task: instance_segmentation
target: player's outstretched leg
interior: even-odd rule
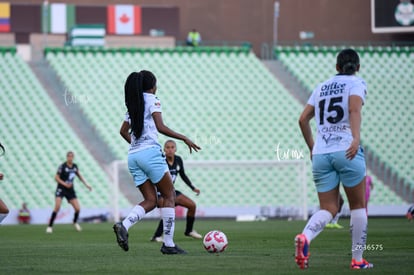
[[[179,194],[176,198],[176,204],[184,207],[188,209],[186,219],[186,228],[184,234],[186,236],[191,237],[197,239],[201,239],[204,237],[203,236],[193,229],[194,223],[195,222],[196,206],[195,202],[185,195],[183,194]]]

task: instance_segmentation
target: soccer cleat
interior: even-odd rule
[[[121,222],[119,222],[113,225],[113,229],[115,233],[117,240],[117,241],[119,245],[124,251],[128,251],[129,250],[128,243],[128,233],[124,226],[123,226]]]
[[[46,233],[50,234],[53,233],[53,228],[49,226],[48,226],[46,230]]]
[[[74,225],[76,231],[78,231],[78,232],[82,231],[82,230],[81,226],[77,223],[72,224]]]
[[[184,250],[180,248],[176,245],[173,247],[167,247],[163,242],[163,244],[160,250],[163,254],[186,254],[188,253]]]
[[[341,229],[344,227],[337,223],[329,223],[327,224],[326,224],[325,228],[336,229]]]
[[[334,223],[332,228],[339,229],[343,229],[343,226],[339,225],[341,224],[335,223]]]
[[[150,241],[153,242],[157,242],[162,243],[163,241],[163,237],[161,236],[159,237],[152,237]]]
[[[352,259],[351,264],[351,269],[366,269],[373,268],[373,264],[368,262],[364,259],[363,258],[361,262],[358,262],[354,259]]]
[[[195,239],[202,239],[203,237],[202,235],[197,232],[193,230],[194,231],[188,232],[190,233],[185,233],[185,236],[191,237]]]
[[[295,261],[300,268],[304,269],[308,268],[308,261],[310,253],[309,252],[309,243],[304,234],[298,234],[295,238]]]

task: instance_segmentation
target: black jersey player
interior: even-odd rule
[[[194,186],[188,177],[185,172],[182,158],[176,154],[176,143],[172,140],[167,140],[164,145],[164,150],[166,157],[166,161],[174,184],[178,174],[184,182],[198,195],[200,194],[200,190]],[[185,235],[191,237],[198,239],[202,239],[202,235],[193,230],[193,226],[195,219],[196,210],[196,206],[195,202],[185,195],[179,191],[175,189],[176,195],[175,204],[183,207],[187,208],[186,224]],[[160,220],[158,227],[153,236],[151,240],[152,241],[162,242],[163,222],[164,221]],[[159,205],[161,202],[162,198],[159,198]]]
[[[74,226],[77,231],[81,231],[81,227],[77,222],[79,215],[80,209],[80,205],[78,200],[76,194],[74,187],[74,180],[77,175],[80,180],[86,187],[91,192],[92,188],[84,179],[80,173],[77,165],[73,162],[74,156],[73,152],[69,151],[66,156],[67,158],[66,162],[62,163],[59,167],[55,177],[57,184],[55,195],[55,206],[50,219],[49,224],[46,230],[47,233],[53,233],[53,225],[58,212],[61,206],[62,198],[65,197],[69,203],[73,206],[75,212],[73,222]]]

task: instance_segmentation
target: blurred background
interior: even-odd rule
[[[367,101],[363,109],[362,144],[365,150],[368,172],[374,182],[367,213],[373,216],[403,216],[414,199],[413,123],[414,107],[414,6],[409,0],[329,0],[302,1],[298,0],[232,0],[62,1],[24,1],[0,2],[0,142],[6,147],[6,154],[0,158],[0,171],[6,176],[0,184],[0,197],[12,211],[3,223],[18,223],[17,214],[21,204],[26,202],[32,216],[31,223],[46,223],[52,210],[56,185],[54,177],[58,166],[64,162],[67,151],[75,151],[75,161],[86,180],[94,189],[91,193],[77,180],[76,191],[82,207],[81,216],[85,221],[113,220],[127,213],[131,207],[142,199],[132,182],[125,163],[128,147],[118,133],[126,111],[123,96],[123,85],[130,71],[152,70],[158,79],[158,96],[162,102],[165,122],[172,128],[187,135],[204,149],[192,155],[183,143],[178,142],[178,155],[183,157],[187,173],[195,186],[201,190],[201,195],[196,197],[180,179],[175,187],[197,202],[197,217],[233,217],[241,215],[270,218],[305,218],[319,207],[311,175],[309,154],[296,122],[308,97],[317,84],[335,73],[336,54],[345,47],[355,48],[361,56],[360,76],[368,83]],[[71,223],[72,210],[65,202],[56,223]],[[185,211],[177,207],[177,217],[185,217]],[[158,210],[154,210],[147,217],[159,217]],[[350,212],[345,206],[342,214],[346,215]],[[167,138],[160,136],[162,145]]]

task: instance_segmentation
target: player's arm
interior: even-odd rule
[[[307,145],[311,153],[312,153],[313,148],[314,144],[314,140],[312,135],[312,131],[310,125],[310,121],[314,116],[314,106],[307,104],[304,109],[299,119],[299,124],[302,134]]]
[[[73,185],[68,184],[60,178],[60,174],[58,172],[55,176],[55,180],[61,185],[62,185],[67,188],[71,188],[72,186]]]
[[[358,151],[360,143],[360,133],[361,117],[361,113],[363,102],[362,98],[360,96],[356,95],[351,95],[349,98],[349,119],[351,131],[353,139],[353,140],[349,148],[347,149],[346,153],[346,157],[351,160],[355,157]]]
[[[4,175],[2,175],[4,174],[0,172],[0,180],[3,180]]]
[[[166,136],[178,139],[184,141],[189,148],[190,152],[191,153],[193,149],[197,152],[197,151],[201,149],[201,148],[190,140],[190,139],[183,135],[174,131],[165,125],[162,118],[162,113],[160,112],[153,112],[152,115],[153,118],[157,129],[159,133],[166,135]]]
[[[123,122],[120,129],[120,134],[130,145],[131,141],[131,137],[129,133],[130,125],[127,121],[123,121]]]
[[[200,190],[193,185],[191,181],[188,177],[185,172],[184,165],[182,160],[181,157],[178,157],[177,160],[180,167],[179,174],[182,179],[186,184],[188,186],[198,195],[200,194]]]
[[[90,192],[92,189],[93,188],[89,185],[87,183],[83,177],[80,173],[78,169],[76,172],[77,177],[80,179],[80,180]]]

